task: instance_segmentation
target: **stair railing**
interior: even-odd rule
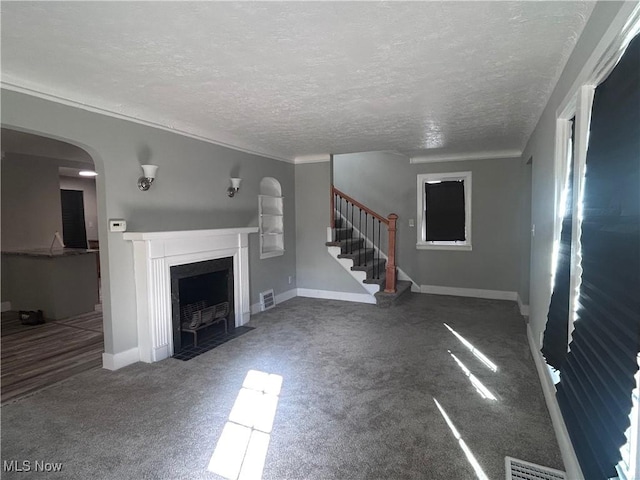
[[[385,239],[387,243],[387,251],[386,274],[384,291],[388,293],[396,293],[397,270],[395,258],[396,232],[397,215],[393,212],[385,218],[336,188],[332,185],[331,194],[331,225],[334,237],[332,241],[339,242],[346,239],[346,248],[348,253],[353,253],[355,249],[353,241],[349,242],[349,238],[355,238],[346,234],[345,229],[336,229],[336,216],[350,224],[353,230],[357,230],[358,239],[363,240],[363,249],[358,249],[358,263],[367,265],[366,247],[369,242],[373,247],[373,259],[374,277],[379,279],[379,273],[380,255],[382,247],[382,224],[386,227],[388,235]],[[361,256],[364,248],[364,264]]]

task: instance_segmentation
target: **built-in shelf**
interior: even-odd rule
[[[284,249],[283,198],[280,183],[275,179],[271,177],[264,177],[260,183],[259,208],[260,253],[260,258],[263,259],[283,255]]]

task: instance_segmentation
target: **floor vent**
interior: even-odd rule
[[[565,472],[550,468],[538,465],[533,463],[520,460],[510,457],[505,457],[506,480],[566,480]]]
[[[260,297],[261,311],[264,311],[269,309],[275,307],[275,297],[273,289],[260,293]]]

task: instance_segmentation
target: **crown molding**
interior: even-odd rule
[[[522,150],[517,150],[504,150],[475,152],[471,152],[456,154],[426,155],[416,155],[410,157],[410,163],[414,164],[423,163],[433,163],[458,161],[481,160],[494,159],[517,158],[521,157],[522,153]]]
[[[332,159],[330,154],[320,154],[318,155],[308,155],[295,157],[294,162],[292,163],[299,164],[315,163],[328,162]]]
[[[152,121],[132,116],[127,115],[92,105],[83,103],[67,98],[11,83],[4,80],[0,80],[0,88],[5,90],[23,94],[71,107],[87,111],[138,124],[176,134],[197,140],[250,154],[268,158],[289,163],[295,163],[294,159],[268,152],[262,151],[235,143],[221,141],[216,139],[177,128],[171,127]]]

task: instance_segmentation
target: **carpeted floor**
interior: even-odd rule
[[[252,317],[253,331],[186,362],[170,359],[154,364],[136,364],[113,373],[102,369],[87,372],[1,408],[3,478],[118,479],[220,479],[206,470],[247,374],[251,369],[283,377],[272,430],[260,437],[269,441],[262,479],[478,479],[463,444],[489,479],[505,479],[504,459],[506,455],[562,469],[559,452],[526,339],[525,324],[513,302],[408,294],[393,308],[313,299],[295,298],[267,312]],[[444,326],[445,322],[497,366],[495,373]],[[34,471],[36,462],[61,462],[62,472],[45,474]],[[30,473],[7,472],[7,461],[30,461]],[[482,397],[468,375],[481,382],[495,400]],[[456,437],[433,399],[437,400],[461,439]],[[470,371],[466,374],[451,353]]]

